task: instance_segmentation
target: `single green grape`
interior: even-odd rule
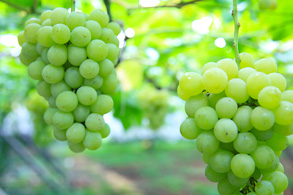
[[[78,66],[80,66],[83,61],[87,59],[86,49],[81,47],[77,47],[71,44],[68,47],[68,61],[69,61],[71,65]]]
[[[200,74],[193,72],[188,72],[183,75],[183,76],[179,81],[179,85],[182,90],[189,95],[192,96],[198,95],[198,94],[202,93],[203,89],[204,89],[202,81],[202,77]]]
[[[90,105],[94,104],[97,98],[97,94],[95,90],[91,87],[87,86],[83,86],[79,88],[76,93],[77,95],[78,100],[81,104],[86,105]]]
[[[58,109],[64,112],[72,112],[77,107],[78,103],[77,97],[75,93],[71,91],[64,91],[57,96],[56,100],[56,104]]]
[[[200,108],[195,112],[195,116],[194,116],[197,126],[201,128],[202,129],[208,130],[213,128],[218,120],[218,117],[216,112],[215,109],[212,108],[207,106],[205,106]]]
[[[90,113],[90,108],[87,106],[80,104],[79,104],[73,112],[74,120],[78,122],[84,122]]]
[[[221,69],[216,67],[215,68],[211,68],[206,71],[203,76],[203,83],[204,87],[207,91],[211,93],[216,94],[220,93],[224,91],[228,83],[228,78],[227,74]]]
[[[238,73],[238,66],[234,59],[224,58],[226,59],[223,59],[217,62],[217,67],[222,69],[223,70],[224,70],[228,77],[228,80],[230,80],[237,77]]]
[[[219,146],[219,142],[216,138],[212,131],[203,131],[198,137],[196,141],[196,146],[198,150],[202,153],[208,154],[212,154],[218,150]]]
[[[111,111],[113,107],[114,103],[112,97],[108,95],[100,94],[102,95],[98,95],[96,100],[90,107],[91,112],[103,115]]]
[[[73,143],[79,143],[83,141],[85,137],[86,131],[84,126],[80,123],[76,123],[72,124],[67,130],[66,133],[67,140]]]
[[[42,76],[45,81],[51,84],[55,84],[63,80],[64,74],[64,68],[61,66],[55,66],[51,64],[49,64],[45,66],[42,71]]]
[[[65,83],[70,87],[74,89],[75,89],[81,86],[83,82],[84,79],[83,78],[80,73],[78,68],[76,67],[71,67],[67,69],[64,76]]]
[[[214,132],[217,139],[222,142],[227,143],[231,142],[236,139],[236,138],[238,134],[238,130],[237,125],[233,122],[235,121],[225,118],[223,118],[216,122],[214,129]]]
[[[225,97],[221,99],[217,102],[215,109],[219,118],[231,118],[236,114],[238,107],[237,103],[233,98],[227,97]]]
[[[98,75],[99,71],[99,65],[96,61],[89,59],[85,59],[87,60],[84,60],[81,64],[79,68],[79,71],[81,75],[82,76],[86,79],[92,79]]]
[[[274,58],[270,57],[268,58],[264,58],[259,60],[255,62],[255,69],[260,72],[262,72],[268,74],[272,73],[277,72],[277,64]]]
[[[187,139],[192,140],[197,139],[200,134],[202,130],[198,127],[196,126],[194,118],[186,118],[182,123],[180,126],[180,132],[183,137]]]

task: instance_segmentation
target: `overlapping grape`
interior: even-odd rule
[[[104,121],[103,115],[111,111],[113,106],[113,101],[110,95],[116,92],[119,83],[114,66],[118,62],[119,50],[119,42],[117,36],[121,30],[119,24],[113,22],[109,22],[109,18],[107,14],[101,10],[97,9],[93,11],[88,15],[81,12],[69,12],[63,8],[57,8],[51,11],[46,11],[42,13],[40,19],[32,18],[26,21],[24,31],[20,32],[18,36],[19,44],[23,47],[19,57],[22,63],[28,66],[28,73],[32,79],[38,80],[37,87],[37,92],[49,102],[49,106],[44,114],[44,118],[47,123],[54,126],[53,134],[56,139],[62,141],[68,141],[69,148],[74,152],[82,152],[86,148],[90,150],[96,150],[102,145],[102,139],[108,136],[110,132],[110,128]]]
[[[288,186],[288,178],[284,173],[284,169],[279,159],[282,152],[288,145],[288,136],[293,133],[293,90],[286,90],[287,86],[285,77],[277,71],[277,62],[272,58],[264,58],[255,62],[252,56],[247,53],[240,53],[241,64],[239,69],[234,59],[223,59],[216,63],[210,62],[203,66],[202,73],[186,72],[180,80],[177,91],[180,98],[186,101],[185,109],[188,116],[180,126],[180,133],[187,139],[196,139],[196,147],[203,155],[204,162],[208,164],[205,170],[206,178],[212,182],[218,182],[218,191],[221,195],[240,194],[274,195],[283,193]]]

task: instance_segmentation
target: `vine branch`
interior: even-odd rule
[[[20,6],[16,4],[14,4],[6,0],[0,0],[0,2],[2,2],[8,5],[9,6],[19,10],[24,11],[28,13],[31,12],[29,10],[22,6]]]
[[[187,5],[202,1],[204,0],[194,0],[187,2],[182,2],[175,4],[169,4],[157,6],[151,6],[147,7],[139,6],[130,6],[126,4],[126,3],[119,0],[112,0],[112,2],[114,2],[124,7],[129,10],[143,9],[160,8],[177,8],[179,9]]]
[[[104,3],[106,7],[108,15],[109,15],[109,19],[111,23],[112,21],[111,6],[111,0],[104,0]]]
[[[71,12],[75,11],[75,6],[76,0],[72,0],[71,3]]]
[[[238,41],[238,36],[239,32],[240,24],[238,20],[238,13],[237,4],[237,0],[233,0],[233,8],[232,15],[234,19],[234,44],[233,44],[235,56],[236,62],[238,65],[239,66],[240,64],[240,60],[241,62],[239,54]]]

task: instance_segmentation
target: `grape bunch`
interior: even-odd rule
[[[277,71],[277,62],[272,58],[264,58],[257,61],[248,53],[240,53],[240,69],[233,59],[223,59],[217,62],[209,62],[203,66],[201,74],[190,72],[185,73],[180,80],[177,90],[179,97],[185,101],[185,111],[188,116],[180,126],[180,131],[183,137],[191,140],[196,139],[196,147],[202,153],[204,162],[208,164],[205,169],[205,176],[212,182],[218,182],[217,189],[221,195],[239,194],[258,195],[282,195],[288,186],[288,178],[284,173],[284,169],[279,159],[282,152],[288,145],[288,136],[293,133],[293,90],[286,90],[287,84],[285,77]]]
[[[139,95],[140,102],[146,118],[149,120],[149,127],[154,130],[158,130],[164,123],[164,121],[168,111],[168,92],[164,90],[161,90],[150,88],[141,91]]]
[[[109,22],[109,18],[107,14],[101,10],[97,9],[92,11],[89,15],[85,13],[73,11],[69,13],[67,9],[61,8],[57,8],[53,10],[44,11],[41,15],[40,19],[32,18],[26,21],[24,31],[20,32],[18,36],[19,44],[23,47],[19,57],[21,62],[28,66],[28,73],[31,78],[38,81],[36,88],[38,93],[48,101],[49,105],[44,114],[44,118],[47,124],[54,126],[53,134],[56,139],[62,141],[67,141],[69,148],[74,152],[82,152],[86,148],[90,150],[96,150],[102,145],[102,139],[108,136],[110,132],[109,125],[105,123],[103,115],[111,111],[113,107],[113,101],[110,95],[115,94],[119,83],[114,65],[118,62],[119,50],[119,43],[117,36],[121,30],[119,24],[114,22]]]

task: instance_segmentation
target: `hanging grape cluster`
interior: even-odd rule
[[[264,58],[255,62],[252,56],[247,53],[240,53],[241,64],[239,69],[235,61],[231,59],[222,59],[216,63],[210,62],[204,65],[201,74],[190,72],[185,73],[180,80],[177,91],[180,98],[186,101],[185,110],[188,116],[180,126],[180,133],[187,139],[196,139],[196,147],[203,155],[203,160],[207,165],[205,171],[206,178],[212,182],[218,182],[218,192],[222,195],[238,194],[261,195],[269,195],[282,194],[288,186],[288,178],[284,173],[284,169],[279,159],[282,152],[288,145],[288,136],[293,133],[293,90],[286,90],[287,84],[285,77],[277,71],[276,61],[272,58]]]
[[[110,132],[110,128],[104,121],[103,115],[111,111],[113,107],[113,101],[110,95],[116,92],[119,83],[114,66],[118,62],[119,50],[119,42],[116,36],[120,33],[121,29],[118,23],[110,22],[107,14],[101,10],[97,9],[92,11],[89,15],[85,13],[73,11],[69,13],[67,9],[61,8],[57,8],[52,11],[44,11],[41,15],[40,19],[32,18],[26,21],[24,31],[20,32],[18,36],[19,43],[22,47],[20,58],[21,62],[28,66],[28,74],[33,79],[38,80],[36,91],[49,102],[49,106],[44,114],[44,118],[47,123],[54,126],[53,134],[56,139],[62,141],[68,141],[69,148],[74,152],[82,152],[86,148],[90,150],[96,150],[102,145],[102,139],[108,136]]]

